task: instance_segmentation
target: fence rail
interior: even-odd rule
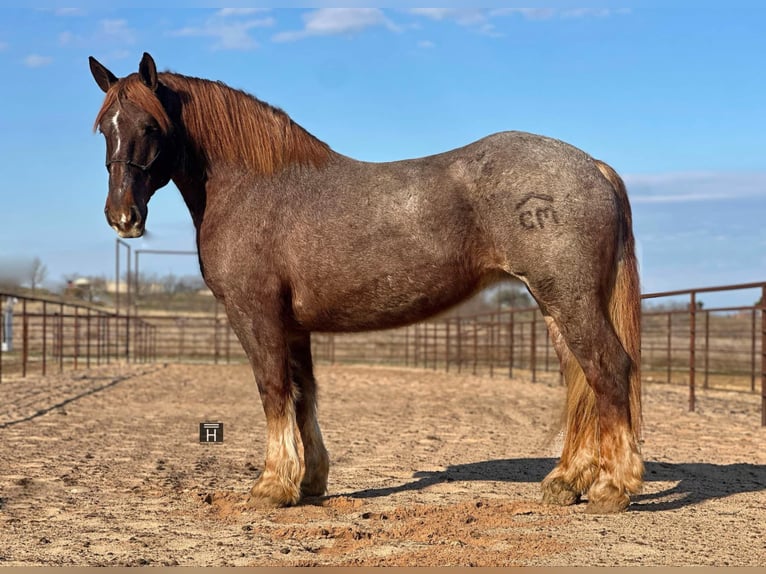
[[[0,333],[0,381],[10,376],[25,376],[32,373],[45,375],[70,369],[79,369],[119,361],[147,362],[153,360],[152,348],[156,342],[157,330],[144,320],[135,316],[115,314],[89,306],[5,293],[0,293],[0,306],[3,310]]]
[[[4,376],[78,368],[115,361],[151,361],[232,363],[247,360],[239,343],[220,309],[208,315],[158,316],[110,313],[90,307],[0,293],[5,320],[10,303],[15,300],[10,328],[4,324],[2,343],[9,343],[8,330],[16,334],[10,350],[0,354],[0,383]],[[682,297],[669,309],[645,309],[642,319],[642,370],[645,380],[689,385],[689,410],[695,410],[697,388],[722,388],[762,394],[762,425],[766,426],[766,282],[754,283],[645,294],[644,301]],[[313,354],[318,362],[388,364],[496,376],[524,376],[536,381],[540,372],[555,376],[559,371],[559,362],[548,336],[544,320],[536,308],[504,310],[465,317],[442,318],[392,330],[353,334],[316,334],[313,338]],[[698,294],[750,289],[761,296],[759,304],[702,309],[698,302]]]

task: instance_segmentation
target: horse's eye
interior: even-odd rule
[[[156,127],[154,125],[148,124],[144,126],[142,130],[144,134],[151,134],[157,131]]]

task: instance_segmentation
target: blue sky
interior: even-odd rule
[[[48,267],[48,284],[59,282],[64,274],[114,275],[114,235],[102,215],[107,186],[103,138],[90,130],[103,96],[89,74],[87,57],[92,54],[120,77],[136,70],[143,51],[151,52],[160,69],[223,81],[284,109],[293,119],[341,153],[369,161],[395,160],[446,151],[500,130],[525,130],[565,140],[612,164],[625,178],[633,205],[644,292],[766,279],[766,72],[765,2],[643,2],[623,3],[551,3],[529,8],[301,8],[297,9],[201,8],[61,8],[0,6],[0,266],[39,257]],[[149,207],[148,238],[131,242],[135,249],[194,249],[194,234],[187,211],[172,184],[155,195]],[[159,275],[195,273],[194,257],[142,257],[142,269]],[[753,293],[729,301],[752,303]]]

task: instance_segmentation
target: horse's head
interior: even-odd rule
[[[150,55],[145,53],[140,63],[138,73],[119,79],[93,57],[89,59],[91,72],[98,86],[107,94],[94,126],[106,137],[106,166],[109,173],[109,190],[104,211],[108,222],[122,238],[140,237],[144,233],[148,201],[155,191],[169,182],[175,163],[176,152],[173,137],[173,124],[167,112],[168,90],[159,82],[155,64]]]

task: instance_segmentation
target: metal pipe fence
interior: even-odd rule
[[[113,361],[149,361],[230,363],[248,360],[223,313],[215,305],[215,313],[174,315],[138,315],[135,309],[122,316],[85,306],[17,296],[13,317],[13,349],[0,354],[0,383],[4,376],[82,368]],[[671,301],[668,308],[646,308],[642,315],[642,371],[645,381],[688,385],[690,411],[695,409],[698,389],[730,389],[761,394],[762,424],[766,425],[766,282],[753,283],[645,294],[644,301]],[[349,334],[314,334],[312,342],[316,362],[381,364],[504,377],[522,376],[536,382],[540,376],[560,376],[558,359],[551,345],[543,318],[537,308],[503,310],[471,316],[447,317],[392,330]],[[703,309],[698,303],[700,294],[749,289],[761,295],[759,304]],[[11,296],[0,292],[0,301],[6,309]]]
[[[3,317],[2,328],[0,332],[0,383],[6,378],[13,376],[25,377],[33,373],[45,375],[68,370],[84,369],[117,361],[149,362],[153,360],[153,347],[156,343],[156,329],[140,318],[108,312],[91,306],[0,292],[0,307]]]

